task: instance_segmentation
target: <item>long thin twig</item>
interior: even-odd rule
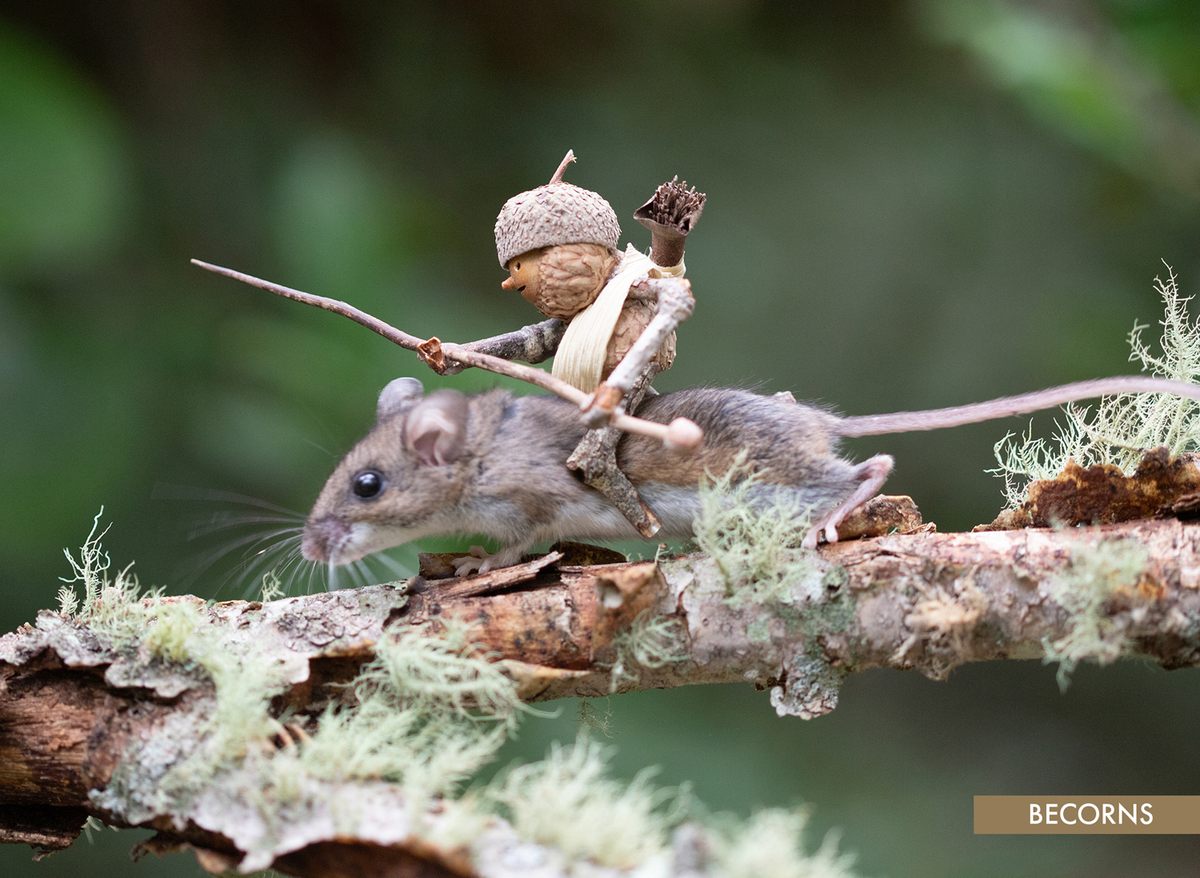
[[[544,371],[473,351],[461,345],[441,342],[435,338],[423,340],[407,333],[343,301],[309,293],[281,285],[228,268],[193,259],[191,263],[199,267],[282,297],[323,309],[349,318],[401,347],[418,352],[424,360],[444,358],[534,384],[579,406],[586,404],[590,397],[582,391]],[[624,431],[654,438],[669,446],[684,449],[692,449],[698,446],[703,437],[699,427],[686,419],[678,419],[667,425],[617,413],[612,418],[611,425]]]

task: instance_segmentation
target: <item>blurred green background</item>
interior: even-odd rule
[[[396,3],[0,0],[0,486],[0,629],[9,630],[53,602],[65,546],[78,546],[101,503],[114,526],[106,541],[117,564],[135,560],[144,583],[229,598],[255,586],[255,524],[194,538],[215,517],[257,514],[226,491],[304,511],[338,457],[370,424],[376,392],[393,376],[413,373],[430,385],[478,389],[496,382],[482,373],[438,380],[409,355],[343,319],[279,300],[189,267],[193,255],[352,302],[416,334],[466,341],[534,320],[530,306],[499,290],[491,223],[505,198],[545,181],[569,146],[580,156],[568,179],[604,193],[623,218],[675,172],[707,191],[710,204],[689,245],[688,268],[699,303],[663,389],[705,382],[785,389],[854,414],[945,405],[1127,370],[1125,332],[1161,314],[1151,283],[1170,261],[1185,292],[1200,289],[1200,6],[1188,0],[1038,3],[924,2]],[[709,807],[744,814],[759,805],[811,802],[815,835],[838,826],[865,874],[898,876],[1195,875],[1196,842],[1183,838],[976,838],[970,833],[972,793],[1200,793],[1200,677],[1136,665],[1082,670],[1063,696],[1048,666],[1008,663],[962,669],[945,685],[885,671],[852,677],[836,713],[813,722],[775,718],[765,695],[742,686],[645,693],[608,700],[620,773],[657,763],[667,784],[690,780]],[[992,519],[1001,502],[990,446],[1018,422],[856,442],[854,455],[890,450],[899,462],[889,490],[909,494],[944,531]],[[127,863],[135,833],[106,833],[35,866],[26,849],[0,848],[0,875],[199,875],[190,856]],[[575,735],[576,705],[566,704],[557,719],[528,721],[511,756],[541,755],[549,739]],[[642,229],[624,218],[628,239],[645,246]]]

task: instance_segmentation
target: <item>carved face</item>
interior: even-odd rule
[[[507,265],[510,275],[501,285],[503,289],[517,291],[529,302],[546,316],[569,320],[593,302],[619,261],[618,253],[604,245],[584,242],[544,247],[523,253],[511,259]]]
[[[506,290],[512,290],[520,293],[524,299],[539,308],[540,296],[540,261],[547,248],[539,248],[516,256],[508,262],[509,277],[502,282],[501,287]]]

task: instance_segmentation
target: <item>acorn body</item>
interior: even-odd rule
[[[633,346],[654,317],[657,311],[657,300],[649,294],[645,285],[635,285],[631,290],[618,319],[608,346],[605,361],[601,375],[602,380],[607,377]],[[673,364],[676,354],[676,336],[673,331],[666,339],[653,361],[659,372],[665,371]]]

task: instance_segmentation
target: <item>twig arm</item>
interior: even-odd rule
[[[464,349],[511,361],[517,360],[532,364],[543,362],[554,355],[565,331],[567,325],[556,317],[541,322],[525,326],[518,330],[464,344]],[[464,364],[448,363],[441,369],[434,369],[440,374],[455,374],[465,368]],[[433,363],[427,363],[434,368]]]

